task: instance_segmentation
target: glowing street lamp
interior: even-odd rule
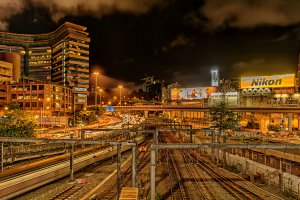
[[[102,95],[101,92],[102,94],[102,89],[100,88],[99,87],[100,99],[100,107],[102,107]]]
[[[120,106],[122,106],[122,95],[121,97],[122,93],[122,90],[123,86],[121,85],[118,86],[120,90]]]
[[[97,81],[99,73],[97,72],[96,72],[92,74],[96,75],[95,76],[95,105],[97,105],[97,89],[98,85],[97,87]]]
[[[40,117],[41,115],[40,120],[40,127],[43,128],[42,119],[43,121],[43,112],[44,104],[42,104],[42,106],[40,108]],[[39,103],[41,100],[39,97],[38,99]],[[40,102],[39,105],[40,107]]]

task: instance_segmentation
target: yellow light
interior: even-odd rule
[[[288,94],[282,94],[283,99],[284,98],[288,97]]]
[[[300,95],[299,93],[295,93],[294,96],[295,97],[299,97]]]
[[[279,98],[281,97],[281,94],[275,94],[274,97]]]

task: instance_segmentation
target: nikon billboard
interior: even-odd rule
[[[241,89],[250,88],[279,88],[294,87],[295,85],[295,75],[293,74],[285,74],[283,75],[262,76],[244,77],[241,78]]]

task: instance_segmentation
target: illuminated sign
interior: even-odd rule
[[[209,97],[211,93],[216,92],[216,88],[214,87],[197,87],[195,88],[181,88],[171,89],[171,100],[193,100],[207,98]]]
[[[115,111],[115,107],[113,106],[108,106],[104,109],[107,111],[114,112]]]
[[[242,91],[242,95],[245,96],[267,96],[272,94],[272,92],[270,88],[252,88],[254,89],[249,88],[247,89],[243,89]]]
[[[213,106],[221,102],[225,102],[226,103],[230,106],[237,106],[239,101],[239,93],[237,92],[229,92],[225,93],[215,92],[217,93],[212,93],[210,97],[209,105]]]
[[[84,88],[74,87],[72,88],[76,91],[87,91],[87,88]]]
[[[175,89],[171,89],[171,100],[178,100],[185,99],[187,98],[186,93],[186,89],[184,88],[177,88]]]
[[[264,76],[244,77],[241,78],[241,89],[248,88],[275,88],[290,87],[294,87],[295,85],[295,75],[293,74],[286,74],[284,75],[280,75]]]
[[[211,72],[211,86],[215,86],[218,87],[219,85],[219,70],[217,69],[212,69]]]

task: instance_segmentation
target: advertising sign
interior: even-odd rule
[[[280,75],[264,76],[244,77],[241,78],[241,89],[248,88],[275,88],[290,87],[294,87],[295,85],[295,75],[293,74],[283,74],[285,75]]]
[[[115,111],[115,107],[113,106],[108,106],[104,109],[107,111],[114,112]]]
[[[211,86],[215,86],[218,87],[219,85],[219,70],[217,69],[212,69],[211,72]]]
[[[193,100],[207,98],[209,97],[211,93],[216,92],[216,88],[214,87],[197,87],[195,88],[183,88],[171,89],[171,100]]]
[[[239,93],[237,92],[232,92],[222,93],[216,92],[211,94],[209,104],[212,106],[218,104],[218,103],[223,101],[227,103],[230,106],[237,106],[239,101]]]
[[[171,100],[180,100],[185,99],[187,98],[186,93],[186,89],[184,88],[177,88],[175,89],[171,89]]]

